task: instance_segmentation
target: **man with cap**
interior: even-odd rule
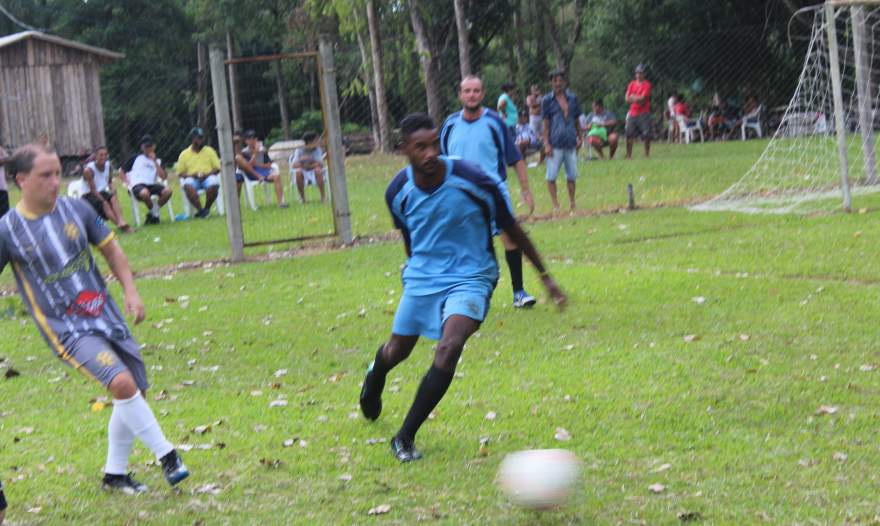
[[[159,210],[171,198],[172,190],[164,184],[160,184],[160,179],[163,181],[167,180],[167,174],[162,165],[161,159],[157,158],[155,142],[151,136],[145,134],[139,144],[141,153],[133,156],[124,164],[120,171],[121,178],[130,187],[134,197],[146,205],[149,211],[145,219],[145,224],[156,224],[160,222],[159,215]],[[158,196],[157,202],[153,202],[152,196]]]
[[[197,211],[194,215],[199,218],[204,218],[209,215],[211,206],[218,197],[220,183],[219,174],[221,167],[219,157],[216,152],[211,146],[205,145],[205,134],[203,129],[195,126],[190,133],[191,145],[180,153],[177,163],[177,171],[183,188],[187,198]],[[201,205],[198,192],[205,190],[205,204],[204,209]]]
[[[543,140],[547,161],[546,180],[555,213],[559,211],[556,182],[559,170],[563,165],[566,173],[570,209],[573,213],[576,207],[575,197],[576,181],[578,176],[577,163],[577,153],[582,141],[579,131],[579,118],[582,112],[579,102],[573,93],[567,89],[567,83],[564,71],[557,69],[550,73],[552,91],[542,98]]]
[[[652,134],[652,124],[650,114],[650,99],[652,84],[645,78],[645,67],[641,63],[635,67],[635,79],[629,83],[626,90],[625,101],[631,105],[626,118],[625,132],[626,138],[626,159],[630,159],[634,142],[640,136],[644,142],[645,154],[646,159],[650,156],[650,145]]]

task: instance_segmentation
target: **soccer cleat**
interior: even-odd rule
[[[152,213],[148,213],[145,219],[145,224],[159,224],[161,219],[157,216],[152,215]]]
[[[524,290],[520,290],[514,293],[513,307],[517,308],[530,308],[536,304],[536,299]]]
[[[189,472],[176,450],[173,450],[161,458],[160,461],[164,475],[168,483],[172,486],[174,486],[189,476]]]
[[[422,455],[415,447],[413,440],[406,437],[398,436],[393,437],[390,444],[392,452],[399,461],[403,463],[409,462],[421,459]]]
[[[194,215],[198,218],[206,218],[208,217],[210,213],[210,209],[206,208],[202,208]]]
[[[125,475],[117,474],[105,474],[102,481],[102,489],[110,491],[119,491],[127,495],[136,495],[147,491],[147,486],[137,481],[132,478],[132,472]]]
[[[380,416],[382,408],[381,394],[383,390],[385,380],[377,378],[373,371],[373,367],[375,362],[371,362],[363,382],[359,398],[359,403],[364,417],[369,420],[375,420]]]

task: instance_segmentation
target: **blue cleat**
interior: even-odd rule
[[[523,289],[518,291],[514,293],[514,297],[513,304],[514,308],[529,308],[535,305],[537,300]]]
[[[164,475],[167,481],[172,487],[175,486],[190,475],[190,474],[176,450],[173,450],[161,458],[160,461]]]

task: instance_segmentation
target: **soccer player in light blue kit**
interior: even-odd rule
[[[518,176],[522,197],[529,207],[529,214],[534,211],[534,203],[529,187],[525,164],[510,129],[496,112],[482,106],[484,92],[481,80],[475,76],[467,76],[460,82],[459,97],[463,109],[447,117],[440,131],[440,145],[442,154],[466,160],[478,165],[487,174],[494,179],[505,199],[510,203],[510,198],[506,183],[508,166],[514,166]],[[513,292],[513,304],[515,308],[532,307],[537,300],[525,291],[523,283],[522,264],[522,251],[512,239],[502,232],[500,236],[505,249],[505,258],[509,268]]]
[[[562,306],[567,298],[545,269],[535,248],[517,223],[496,181],[474,164],[440,155],[438,135],[434,122],[425,114],[415,113],[401,120],[402,150],[410,162],[390,183],[385,197],[395,225],[402,233],[407,260],[403,275],[404,290],[394,319],[390,340],[380,346],[364,380],[359,401],[364,416],[371,421],[378,418],[382,410],[381,396],[387,373],[409,356],[420,336],[438,340],[433,363],[421,382],[412,405],[400,429],[391,441],[392,452],[399,461],[406,462],[422,458],[414,443],[416,433],[448,389],[464,345],[485,318],[498,276],[498,268],[493,249],[493,228],[500,228],[519,246],[541,275],[542,282],[556,304]]]
[[[0,219],[0,272],[10,263],[21,295],[41,334],[58,358],[108,390],[114,400],[108,427],[108,451],[102,487],[130,494],[143,493],[147,488],[127,473],[128,457],[135,438],[140,439],[160,461],[166,480],[173,486],[188,476],[188,471],[171,443],[167,440],[143,395],[148,387],[145,365],[124,317],[110,295],[90,250],[91,244],[100,251],[124,291],[126,312],[134,316],[135,324],[145,319],[144,306],[137,291],[127,259],[115,238],[90,204],[80,199],[58,198],[61,176],[60,158],[40,145],[32,144],[16,149],[9,163],[14,181],[22,191],[17,207]]]

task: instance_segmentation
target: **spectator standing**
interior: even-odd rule
[[[513,100],[515,86],[511,83],[506,83],[501,86],[502,93],[499,97],[497,104],[497,110],[505,124],[511,131],[511,133],[515,133],[515,128],[518,121],[518,110]]]
[[[186,197],[196,210],[195,217],[204,218],[209,215],[211,207],[218,197],[220,186],[219,174],[221,167],[219,157],[216,152],[211,146],[205,145],[205,134],[203,128],[197,127],[192,129],[190,133],[191,145],[180,153],[177,163],[177,170]],[[205,191],[205,206],[202,208],[198,192]]]
[[[8,154],[4,148],[0,145],[0,219],[9,211],[9,201],[8,188],[6,180],[5,169],[6,164],[9,160]]]
[[[626,136],[626,158],[630,160],[634,143],[637,138],[641,138],[644,142],[645,154],[646,159],[650,157],[650,145],[652,134],[652,125],[650,113],[650,100],[652,85],[646,78],[644,65],[640,64],[635,67],[635,78],[627,85],[625,100],[631,105],[626,120],[625,132]]]
[[[578,120],[582,112],[577,97],[567,89],[567,81],[563,71],[558,69],[549,74],[553,90],[542,98],[543,138],[545,153],[548,159],[546,177],[549,192],[555,212],[559,210],[556,181],[560,169],[564,164],[567,181],[567,186],[571,210],[574,211],[576,207],[575,196],[577,172],[577,150],[581,144],[581,138],[578,128]]]

